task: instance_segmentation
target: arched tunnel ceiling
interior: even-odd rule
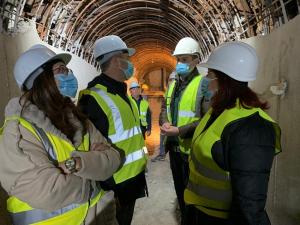
[[[142,77],[157,68],[166,68],[168,72],[174,68],[176,61],[171,55],[177,42],[182,38],[188,36],[198,40],[202,50],[201,59],[205,59],[213,48],[224,41],[235,40],[268,33],[288,20],[298,14],[299,1],[295,0],[101,0],[60,0],[19,0],[0,1],[3,11],[12,12],[25,18],[35,19],[37,23],[37,29],[42,39],[50,44],[81,56],[89,62],[96,65],[92,53],[93,44],[97,38],[111,34],[119,35],[129,46],[137,49],[136,55],[132,58],[135,65],[138,77]]]

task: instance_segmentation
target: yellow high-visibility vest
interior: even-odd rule
[[[94,206],[100,199],[104,192],[102,192],[99,185],[98,189],[94,190],[89,201],[83,204],[72,204],[60,209],[50,212],[44,210],[32,208],[30,205],[14,196],[10,196],[7,202],[7,209],[12,218],[14,225],[55,225],[59,224],[74,225],[80,225],[84,220],[90,207]],[[72,152],[76,149],[71,143],[51,133],[45,131],[33,124],[18,116],[14,116],[6,118],[5,122],[12,120],[17,120],[25,128],[35,135],[37,139],[42,142],[51,160],[58,162],[64,161],[70,157]],[[82,151],[89,151],[89,134],[85,134],[83,141],[77,150]],[[0,131],[1,136],[4,126]]]
[[[196,112],[197,108],[195,107],[201,103],[197,102],[198,91],[201,91],[200,87],[202,76],[197,74],[187,86],[184,90],[179,101],[178,110],[177,124],[171,124],[178,127],[179,127],[193,122],[200,119],[200,112]],[[171,110],[171,103],[175,86],[177,81],[175,79],[170,85],[165,95],[167,112],[169,122],[172,123]],[[186,154],[190,154],[191,144],[191,139],[181,139],[179,136],[179,144],[181,152]]]
[[[211,153],[213,145],[220,140],[225,127],[233,122],[250,116],[256,113],[258,113],[260,117],[272,123],[276,134],[275,153],[281,152],[280,139],[280,128],[264,111],[258,108],[247,109],[240,106],[237,100],[237,107],[224,111],[205,131],[204,129],[211,116],[212,109],[209,110],[200,122],[194,134],[192,142],[192,150],[190,155],[189,166],[190,170],[189,181],[184,193],[184,199],[186,203],[193,205],[203,212],[211,216],[222,218],[228,218],[231,205],[232,194],[230,176],[229,172],[226,171],[219,167],[213,158]]]
[[[147,102],[145,99],[142,99],[140,103],[139,112],[141,125],[145,127],[148,125],[147,120],[147,113],[149,106],[148,100]]]
[[[126,159],[121,169],[118,170],[113,176],[116,184],[123,182],[138,175],[145,170],[147,159],[145,143],[143,137],[140,126],[140,122],[138,109],[133,99],[129,96],[130,106],[121,96],[107,92],[107,88],[103,85],[97,84],[96,86],[89,89],[84,90],[80,92],[80,98],[84,95],[89,95],[93,97],[106,115],[109,123],[108,140],[118,148],[124,150]]]

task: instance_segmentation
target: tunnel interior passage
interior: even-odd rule
[[[9,33],[17,32],[19,23],[24,20],[32,19],[36,22],[39,35],[46,42],[58,48],[77,54],[93,65],[98,66],[93,57],[93,46],[96,39],[103,36],[111,34],[119,35],[129,46],[137,49],[137,54],[132,58],[136,69],[135,76],[139,81],[152,71],[159,70],[163,68],[166,74],[173,70],[176,62],[171,54],[177,42],[183,37],[190,36],[199,42],[201,49],[201,60],[205,59],[214,47],[225,41],[241,39],[259,35],[264,35],[288,21],[299,13],[299,0],[293,0],[174,0],[59,0],[1,0],[0,4],[4,30]]]

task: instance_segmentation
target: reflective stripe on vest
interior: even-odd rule
[[[135,106],[137,107],[139,114],[140,121],[141,125],[145,127],[146,126],[148,125],[147,121],[147,117],[146,117],[149,105],[149,103],[144,99],[143,98],[140,102],[140,103],[139,107],[136,101],[133,97],[131,97],[132,101],[133,101]]]
[[[132,153],[131,153],[126,156],[126,159],[123,165],[126,165],[133,162],[143,158],[145,154],[144,149],[141,149],[136,151]]]
[[[147,160],[147,157],[143,150],[145,145],[140,126],[139,112],[136,104],[132,98],[128,97],[130,105],[121,97],[118,95],[107,92],[106,87],[98,84],[96,86],[86,90],[81,91],[80,96],[85,95],[89,95],[93,97],[101,108],[107,117],[109,123],[108,140],[118,148],[124,150],[126,159],[125,158],[125,163],[121,169],[116,172],[113,176],[116,184],[123,182],[141,173],[145,168]]]
[[[122,120],[121,113],[118,109],[117,105],[114,102],[104,91],[98,88],[93,87],[89,90],[96,92],[99,96],[101,96],[106,103],[112,110],[111,109],[112,114],[112,118],[114,121],[115,127],[114,125],[115,133],[110,135],[109,134],[109,138],[113,144],[114,143],[120,142],[132,137],[141,133],[141,131],[140,126],[136,126],[126,130],[124,128]]]
[[[225,111],[205,130],[204,129],[210,118],[212,110],[210,109],[202,119],[197,127],[193,137],[192,146],[192,150],[190,155],[189,168],[190,168],[189,181],[184,193],[184,199],[187,204],[195,205],[198,209],[211,216],[223,218],[228,218],[229,212],[231,206],[232,192],[229,172],[225,171],[217,165],[213,158],[211,153],[213,145],[217,142],[221,140],[222,134],[226,126],[237,120],[251,116],[257,113],[264,119],[272,123],[276,134],[275,152],[281,151],[280,140],[280,129],[276,123],[262,110],[257,108],[249,109],[242,108],[237,100],[236,107]]]
[[[193,161],[196,171],[197,171],[203,175],[203,176],[213,178],[215,180],[223,181],[227,181],[231,179],[230,178],[229,174],[222,174],[215,171],[207,167],[200,162],[201,161],[196,160],[193,150],[190,155],[190,159]]]
[[[201,91],[201,85],[202,75],[196,75],[185,88],[180,98],[179,102],[178,111],[177,124],[173,124],[178,127],[186,125],[200,119],[200,112],[195,111],[200,109],[196,106],[200,104],[199,99],[197,99],[199,93],[197,92]],[[174,100],[173,97],[176,84],[176,79],[170,85],[166,93],[166,104],[168,119],[170,123],[172,123],[171,106],[171,102]],[[186,154],[190,154],[191,144],[191,139],[181,139],[179,136],[179,143],[181,152]]]
[[[68,206],[61,209],[50,212],[43,210],[38,209],[34,209],[27,211],[15,213],[11,213],[12,217],[12,221],[14,225],[29,225],[34,224],[40,222],[44,222],[43,224],[55,225],[57,222],[52,223],[48,223],[47,220],[50,219],[60,216],[69,212],[72,210],[76,209],[82,205],[77,204],[73,204]],[[79,223],[80,222],[75,222],[75,224],[81,224],[83,220]],[[83,210],[87,211],[87,206],[84,207],[86,208],[81,210]]]
[[[43,210],[39,209],[35,209],[28,205],[28,204],[13,196],[11,196],[7,201],[7,208],[11,215],[14,225],[46,224],[46,225],[65,224],[80,225],[84,220],[88,210],[89,206],[89,202],[82,204],[71,204],[63,208],[50,212]],[[15,120],[19,121],[22,126],[27,129],[37,137],[42,143],[49,156],[50,160],[56,162],[60,162],[70,157],[71,152],[75,150],[75,147],[70,143],[50,133],[47,133],[42,129],[33,124],[30,123],[22,118],[15,116],[6,119],[5,123],[10,120]],[[88,151],[89,145],[89,136],[90,135],[86,134],[81,145],[77,148],[81,151]],[[91,201],[94,205],[96,199],[99,200],[101,196],[101,189],[96,186],[92,193]]]
[[[194,113],[196,112],[189,111],[185,111],[181,110],[178,112],[178,116],[181,117],[194,118],[196,114]]]

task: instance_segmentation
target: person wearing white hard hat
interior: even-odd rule
[[[143,134],[144,140],[146,135],[149,136],[151,135],[151,124],[152,126],[151,119],[151,112],[148,101],[146,99],[145,100],[141,94],[141,90],[140,86],[137,82],[133,81],[130,85],[129,90],[131,94],[131,96],[135,102],[139,111],[141,128]]]
[[[200,60],[200,47],[197,41],[189,37],[185,37],[178,42],[173,53],[177,60],[176,71],[178,78],[170,84],[165,95],[165,102],[162,104],[160,117],[161,133],[166,136],[167,136],[165,150],[169,152],[170,162],[174,183],[176,193],[181,213],[181,225],[186,224],[184,220],[185,205],[183,197],[184,190],[187,183],[189,170],[188,165],[188,160],[191,144],[191,138],[185,136],[193,132],[204,112],[202,104],[205,99],[201,90],[202,76],[198,71],[197,66]]]
[[[48,225],[67,224],[102,224],[106,222],[117,223],[115,218],[105,210],[107,200],[113,201],[113,195],[104,194],[100,187],[99,181],[107,179],[118,169],[121,163],[121,158],[119,152],[111,147],[106,140],[72,101],[65,93],[74,93],[74,82],[65,80],[64,92],[57,84],[54,72],[57,61],[67,65],[71,58],[69,54],[56,54],[45,46],[37,45],[22,53],[16,62],[14,68],[14,76],[22,92],[22,96],[10,100],[5,109],[5,122],[0,132],[1,136],[0,145],[0,179],[2,187],[6,190],[9,196],[7,203],[7,209],[11,216],[13,225],[42,224]],[[112,219],[107,222],[109,215]],[[112,215],[116,211],[114,207]]]
[[[140,125],[139,113],[134,101],[131,97],[127,95],[127,84],[123,81],[127,80],[133,76],[134,67],[129,58],[135,53],[135,50],[127,47],[126,43],[119,37],[115,35],[110,35],[99,38],[95,43],[94,50],[94,56],[100,65],[102,73],[89,83],[87,89],[80,92],[80,96],[79,105],[86,114],[111,144],[125,154],[125,160],[123,166],[107,181],[102,183],[102,187],[107,190],[114,190],[117,207],[117,219],[120,225],[127,225],[131,224],[136,199],[146,196],[147,190],[145,175],[145,170],[147,162],[146,147]]]
[[[206,63],[200,65],[209,69],[206,78],[206,94],[212,96],[211,108],[202,119],[195,132],[193,137],[191,155],[189,163],[190,170],[189,181],[183,197],[187,205],[186,217],[189,225],[232,225],[248,225],[252,224],[271,225],[265,210],[269,178],[274,156],[281,151],[280,139],[281,135],[279,126],[264,110],[268,109],[268,104],[259,99],[256,93],[248,87],[248,82],[255,80],[259,61],[254,48],[244,42],[230,42],[222,44],[213,50]]]
[[[155,157],[150,160],[153,162],[160,161],[164,161],[166,156],[164,141],[165,143],[165,135],[160,132],[160,140],[159,153]],[[167,89],[171,83],[176,79],[177,75],[176,71],[172,71],[169,76],[167,80]],[[162,104],[165,104],[165,101],[162,101]],[[162,107],[165,108],[165,107],[166,106]]]

